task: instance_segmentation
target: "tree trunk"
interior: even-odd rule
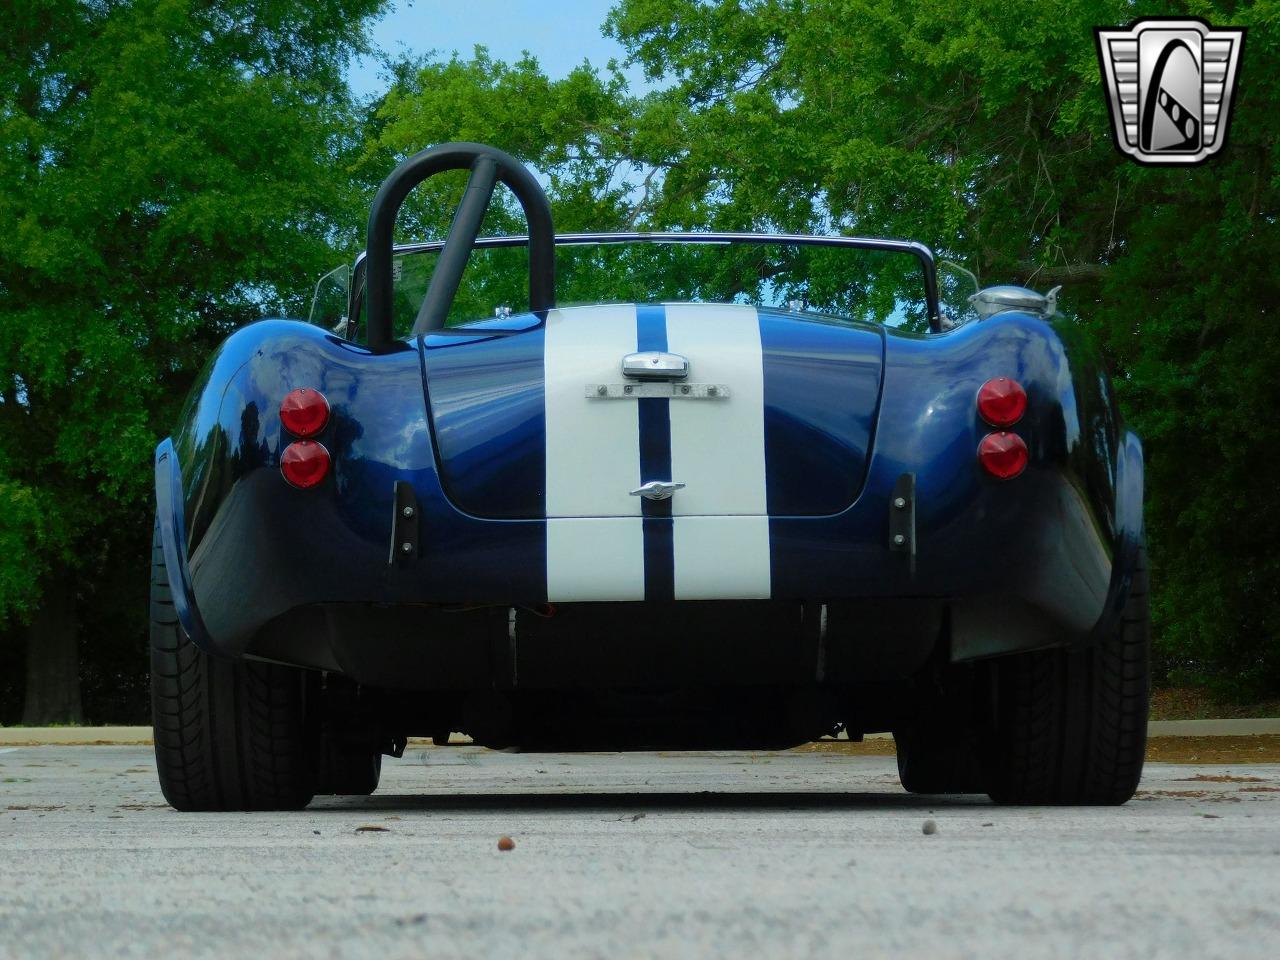
[[[26,682],[23,724],[46,725],[54,723],[78,723],[83,721],[79,679],[78,628],[75,591],[67,581],[51,575],[44,583],[42,601],[27,630],[26,657]]]

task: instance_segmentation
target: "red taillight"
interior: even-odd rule
[[[280,469],[286,480],[295,487],[305,489],[313,487],[320,483],[329,472],[331,460],[327,449],[321,444],[311,440],[301,440],[290,444],[281,456]]]
[[[1027,396],[1022,387],[1012,379],[1001,377],[986,381],[978,391],[977,402],[979,413],[991,425],[999,427],[1008,427],[1017,423],[1024,415],[1027,405]]]
[[[281,404],[279,412],[282,423],[288,431],[299,437],[310,437],[320,432],[328,422],[330,410],[327,400],[320,392],[307,388],[299,388],[288,393]]]
[[[1018,476],[1026,468],[1029,458],[1028,448],[1022,438],[1016,434],[1005,432],[987,434],[980,443],[978,450],[979,461],[988,473],[999,479],[1010,479]]]

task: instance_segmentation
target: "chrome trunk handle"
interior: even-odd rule
[[[683,482],[652,480],[629,492],[633,496],[639,496],[649,500],[660,501],[670,499],[677,490],[682,489],[686,486]]]

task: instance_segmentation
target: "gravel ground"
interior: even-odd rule
[[[773,754],[506,754],[471,747],[417,748],[385,767],[382,789],[370,799],[323,799],[301,814],[183,815],[168,809],[158,792],[147,747],[0,747],[0,957],[537,957],[1020,957],[1272,957],[1280,934],[1280,764],[1150,765],[1137,800],[1116,809],[997,808],[979,798],[916,798],[900,792],[892,758],[807,750]],[[504,834],[516,843],[509,853],[497,849]]]

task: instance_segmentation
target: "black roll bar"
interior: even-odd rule
[[[368,347],[376,352],[388,352],[396,347],[393,332],[393,239],[395,219],[406,196],[416,186],[436,173],[467,168],[472,174],[453,219],[413,329],[414,336],[443,327],[497,183],[504,183],[519,200],[529,229],[529,299],[531,312],[544,312],[555,307],[555,237],[549,203],[540,185],[524,165],[504,151],[478,143],[457,142],[441,144],[422,151],[401,162],[381,184],[370,209],[366,250],[368,331]]]

